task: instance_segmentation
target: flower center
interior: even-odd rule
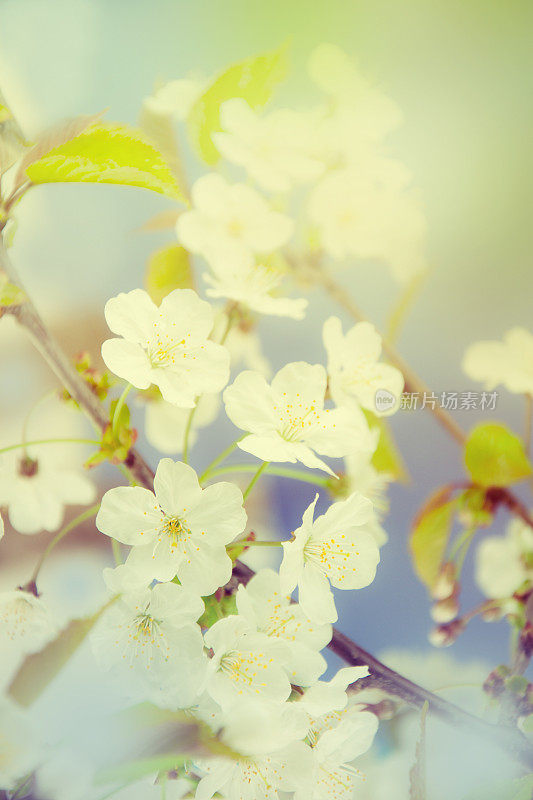
[[[184,545],[188,542],[192,535],[191,531],[187,526],[186,521],[177,517],[168,517],[165,521],[162,528],[161,534],[169,538],[171,548],[176,548],[179,544]],[[159,541],[161,541],[162,537],[160,534]]]
[[[290,442],[301,440],[304,436],[305,432],[320,423],[320,414],[313,404],[307,407],[299,401],[300,396],[297,392],[295,403],[287,401],[284,407],[275,406],[275,411],[279,414],[281,426],[278,431],[283,439]]]
[[[153,333],[149,341],[146,342],[145,347],[148,358],[153,368],[160,368],[178,366],[180,359],[186,358],[188,354],[185,350],[185,338],[179,339],[174,335],[172,331],[165,330],[158,320],[154,324]]]

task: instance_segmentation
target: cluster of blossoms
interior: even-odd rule
[[[110,600],[90,636],[95,659],[111,676],[125,702],[148,702],[173,713],[182,712],[210,731],[217,748],[189,759],[175,797],[273,800],[289,792],[298,800],[349,800],[360,777],[352,762],[371,746],[378,718],[349,697],[348,687],[369,673],[366,667],[343,668],[327,681],[324,654],[337,618],[335,591],[363,589],[373,581],[386,535],[381,525],[389,476],[374,465],[381,420],[398,409],[403,387],[402,372],[381,360],[381,338],[371,323],[361,322],[344,331],[341,319],[331,315],[323,324],[325,364],[290,361],[273,374],[254,329],[258,315],[304,319],[308,300],[287,296],[291,278],[297,276],[302,253],[289,250],[303,235],[320,258],[342,262],[347,256],[388,262],[400,283],[423,269],[424,223],[404,169],[385,154],[383,140],[401,119],[395,104],[368,84],[337,48],[321,47],[312,57],[309,72],[327,99],[311,111],[280,110],[259,114],[241,96],[226,100],[220,107],[220,127],[211,140],[228,164],[246,172],[248,182],[231,181],[212,171],[198,178],[191,188],[189,207],[177,216],[176,237],[189,259],[206,263],[204,300],[194,288],[173,288],[158,302],[139,287],[108,300],[104,316],[113,336],[103,343],[101,352],[106,368],[124,384],[105,435],[115,437],[127,394],[136,388],[138,404],[146,405],[146,438],[158,451],[184,459],[161,458],[151,490],[135,484],[111,488],[102,498],[96,518],[96,529],[113,540],[117,566],[103,570]],[[48,448],[29,444],[19,451],[1,457],[0,501],[13,528],[27,534],[59,529],[66,504],[91,504],[95,489],[82,473],[48,468]],[[280,541],[257,541],[248,517],[247,497],[261,475],[298,462],[301,474],[338,498],[319,514],[316,510],[319,494],[300,513],[302,524]],[[38,650],[53,638],[58,626],[34,585],[0,594],[0,636],[22,656]],[[231,448],[257,458],[256,471],[244,494],[239,484],[213,479],[224,470],[226,450],[199,476],[186,461],[200,429],[212,424],[221,408],[240,433]],[[145,105],[152,113],[183,118],[204,87],[186,79],[164,86]],[[250,547],[280,544],[280,569],[261,568],[245,585],[232,580],[236,558]],[[10,789],[42,760],[29,764],[16,747],[0,766],[0,787]],[[290,208],[301,196],[310,225],[300,231]],[[384,410],[375,403],[380,391],[393,398]],[[7,721],[20,711],[6,706]],[[346,459],[343,469],[328,459]]]

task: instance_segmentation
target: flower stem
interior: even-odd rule
[[[207,479],[207,478],[219,464],[227,458],[234,450],[237,446],[238,442],[245,437],[241,437],[236,440],[227,447],[216,457],[210,463],[202,473],[199,478],[200,483]],[[223,468],[222,472],[226,471]]]
[[[273,547],[281,547],[283,543],[281,541],[253,540],[249,541],[245,540],[240,540],[242,541],[233,542],[225,546],[227,550],[236,547],[245,546],[246,548],[254,546]]]
[[[73,519],[62,528],[51,541],[46,548],[39,559],[32,575],[30,582],[36,583],[39,573],[45,561],[51,552],[55,547],[69,532],[97,514],[100,507],[100,502],[86,510]]]
[[[273,466],[269,464],[265,474],[275,476],[284,477],[309,483],[317,486],[328,487],[329,479],[322,476],[316,476],[312,473],[308,473],[302,470]],[[237,465],[232,465],[215,469],[209,469],[209,478],[228,473],[252,473],[257,471],[255,465],[249,464],[241,464]],[[205,472],[203,476],[205,480]]]
[[[116,436],[118,429],[118,425],[121,412],[128,394],[132,388],[132,384],[128,383],[125,387],[122,393],[119,398],[116,406],[114,411],[112,423],[112,431],[114,436]]]
[[[258,480],[269,464],[269,462],[263,462],[257,470],[251,480],[243,494],[243,502],[246,501],[253,488]]]
[[[187,421],[184,434],[183,446],[182,453],[182,461],[186,464],[188,463],[188,459],[189,441],[193,418],[196,411],[198,399],[197,397],[195,400],[195,405],[190,411]]]
[[[0,449],[0,454],[22,448],[39,445],[57,443],[66,443],[89,444],[98,446],[100,442],[96,440],[72,438],[53,438],[49,439],[35,440],[21,442]]]

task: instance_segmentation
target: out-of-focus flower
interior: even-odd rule
[[[203,654],[203,642],[200,628],[195,622],[203,613],[204,605],[199,595],[171,582],[156,585],[154,589],[145,589],[142,593],[122,594],[105,613],[91,635],[92,643],[96,658],[104,669],[113,669],[123,664],[131,674],[132,683],[146,688],[148,694],[155,702],[167,691],[176,707],[187,707],[193,704],[202,685],[206,663]]]
[[[284,555],[280,570],[282,592],[292,592],[298,585],[300,605],[309,618],[318,623],[335,622],[338,617],[330,584],[339,589],[361,589],[373,581],[380,558],[374,536],[368,528],[368,523],[372,518],[373,511],[371,502],[357,492],[345,500],[332,504],[325,514],[313,520],[318,494],[304,513],[301,527],[294,531],[293,540],[283,543]]]
[[[31,653],[39,650],[52,639],[57,631],[55,622],[44,601],[30,592],[18,589],[0,593],[0,642],[2,649],[13,648],[20,653]]]
[[[154,113],[162,115],[174,116],[180,120],[185,120],[192,106],[204,89],[205,82],[194,78],[185,78],[167,82],[160,87],[151,95],[144,99],[143,104],[148,110]]]
[[[293,462],[300,461],[308,467],[321,469],[334,474],[327,464],[316,456],[314,451],[332,457],[341,457],[352,451],[373,451],[375,447],[375,438],[369,430],[363,414],[357,409],[324,409],[324,400],[327,380],[325,369],[319,365],[311,365],[304,362],[294,362],[283,367],[275,376],[269,386],[263,376],[256,372],[246,371],[239,374],[233,384],[226,389],[223,396],[227,415],[241,429],[251,433],[239,442],[239,448],[269,462]]]
[[[230,299],[241,304],[245,307],[260,314],[291,317],[295,319],[303,319],[308,302],[305,298],[295,299],[284,297],[278,293],[284,281],[285,272],[274,260],[266,261],[262,263],[217,262],[213,264],[212,274],[204,273],[204,279],[209,287],[206,292],[210,297]]]
[[[369,499],[373,503],[374,514],[369,523],[369,527],[379,547],[385,544],[388,540],[388,536],[381,523],[388,511],[389,505],[387,494],[388,485],[392,479],[390,475],[376,470],[371,462],[371,456],[366,458],[356,453],[345,457],[346,471],[344,477],[347,494],[358,492]]]
[[[263,197],[253,189],[243,184],[230,184],[220,175],[214,173],[198,178],[191,190],[193,209],[180,215],[177,224],[178,239],[190,251],[204,256],[211,265],[232,265],[235,269],[250,266],[256,255],[263,256],[270,253],[285,244],[293,233],[293,222],[287,215],[272,211]]]
[[[505,536],[495,536],[485,537],[477,547],[476,556],[476,580],[480,588],[487,597],[499,599],[509,597],[526,581],[533,579],[533,530],[519,519],[514,519],[509,523]]]
[[[247,620],[253,628],[271,637],[279,638],[288,644],[290,655],[287,670],[291,683],[301,686],[308,686],[314,683],[326,669],[326,662],[320,652],[331,640],[332,630],[330,624],[318,625],[309,620],[297,603],[291,603],[290,595],[282,594],[279,575],[271,569],[262,569],[244,586],[240,586],[237,593],[237,607],[239,614]]]
[[[223,131],[213,134],[213,140],[220,153],[230,161],[244,167],[250,177],[263,189],[274,192],[286,192],[294,186],[316,180],[325,169],[324,163],[315,155],[317,115],[312,112],[303,113],[288,109],[280,109],[261,116],[251,109],[244,99],[234,98],[221,105],[221,124]]]
[[[141,487],[116,487],[105,493],[96,521],[99,530],[120,542],[134,546],[126,562],[149,579],[170,580],[177,575],[181,583],[204,596],[211,594],[228,581],[231,574],[231,560],[225,548],[245,528],[246,518],[241,491],[236,485],[224,482],[216,483],[201,490],[195,471],[189,465],[166,458],[159,462],[154,481],[154,493]]]
[[[309,201],[309,214],[317,229],[322,246],[329,255],[339,260],[353,255],[357,258],[384,261],[390,266],[393,276],[401,283],[405,283],[425,269],[424,247],[426,223],[414,196],[405,191],[381,185],[375,180],[364,179],[356,169],[342,169],[327,174],[314,188]]]
[[[404,385],[403,375],[397,368],[379,361],[382,343],[381,337],[371,323],[361,322],[353,326],[347,333],[343,335],[341,320],[336,317],[330,317],[323,325],[323,338],[328,357],[328,368],[329,388],[333,399],[339,406],[355,400],[363,407],[378,415],[389,415],[397,411]],[[383,409],[376,401],[376,394],[383,390],[391,396],[391,403]]]
[[[164,399],[177,406],[192,408],[198,395],[220,391],[227,382],[229,375],[229,355],[225,348],[207,339],[215,323],[213,311],[209,303],[200,299],[194,291],[189,289],[177,289],[169,293],[158,308],[145,291],[137,289],[127,293],[122,293],[107,302],[105,308],[106,320],[111,330],[119,337],[105,341],[102,346],[102,357],[110,370],[140,389],[147,389],[152,383],[158,386]]]
[[[466,375],[474,380],[482,382],[486,390],[490,391],[500,384],[513,393],[525,393],[533,395],[533,336],[526,328],[514,327],[504,335],[503,341],[480,341],[469,346],[463,358],[462,367]]]
[[[190,411],[173,405],[162,399],[151,399],[146,403],[145,422],[145,432],[148,442],[155,448],[164,453],[182,453],[185,430],[189,419]],[[209,426],[217,417],[220,407],[220,396],[216,394],[206,394],[200,396],[197,402],[189,436],[189,446],[192,447],[197,439],[199,429]]]

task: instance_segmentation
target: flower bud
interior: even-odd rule
[[[430,611],[431,616],[434,621],[440,624],[450,622],[456,618],[459,612],[459,606],[456,598],[452,596],[447,599],[442,600],[433,604]]]
[[[428,636],[429,642],[436,647],[447,647],[454,643],[457,638],[464,628],[465,624],[462,620],[457,619],[449,623],[441,625],[431,630]]]
[[[433,586],[431,594],[433,599],[438,601],[447,599],[457,592],[456,569],[454,563],[448,562],[441,567],[440,573],[434,586]]]

